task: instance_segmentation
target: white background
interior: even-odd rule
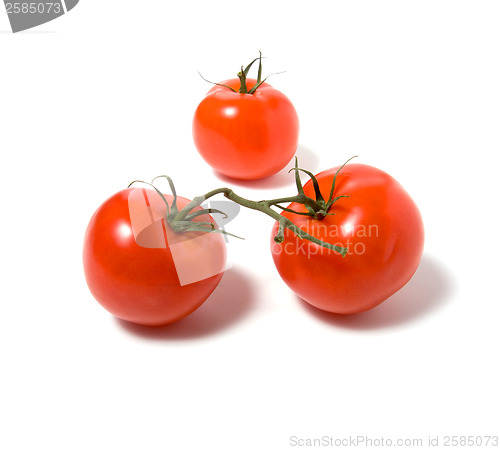
[[[0,13],[1,286],[0,321],[0,449],[288,449],[296,438],[367,436],[373,438],[422,438],[452,435],[499,435],[499,415],[498,170],[500,102],[500,4],[495,1],[418,1],[286,2],[84,0],[66,16],[23,34],[11,34],[6,14]],[[117,321],[98,305],[86,288],[81,261],[83,234],[93,211],[108,197],[136,178],[149,179],[166,172],[174,178],[180,194],[189,198],[225,184],[252,199],[294,194],[293,176],[282,173],[258,183],[237,183],[220,179],[197,154],[191,135],[192,114],[209,87],[196,72],[216,81],[231,77],[260,50],[266,55],[264,73],[287,70],[268,81],[294,101],[301,123],[299,155],[301,165],[315,172],[337,165],[358,153],[358,162],[375,165],[398,178],[419,205],[426,225],[426,246],[421,266],[409,284],[381,306],[363,315],[340,318],[316,311],[295,297],[278,277],[268,249],[272,220],[254,213],[243,213],[227,227],[247,240],[229,243],[233,266],[209,300],[189,318],[164,329],[146,329]]]

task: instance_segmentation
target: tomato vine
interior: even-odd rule
[[[200,207],[206,200],[220,194],[241,206],[264,213],[278,222],[279,226],[273,241],[277,243],[282,243],[284,238],[284,230],[289,229],[299,237],[336,252],[343,256],[347,254],[348,248],[331,244],[311,235],[296,225],[289,219],[272,209],[273,206],[295,214],[308,215],[320,221],[328,215],[335,215],[329,211],[337,201],[348,196],[342,195],[334,197],[336,177],[342,169],[354,156],[340,167],[334,177],[328,200],[325,200],[321,193],[315,176],[310,172],[298,167],[298,158],[295,159],[295,167],[289,171],[295,171],[295,180],[298,194],[291,196],[267,200],[254,201],[244,198],[235,193],[232,189],[225,187],[214,189],[203,195],[195,197],[183,208],[179,210],[177,206],[177,195],[174,183],[170,177],[166,175],[157,176],[150,183],[135,179],[129,186],[130,187],[135,183],[144,183],[152,187],[159,194],[166,205],[167,211],[166,221],[174,232],[194,231],[207,232],[216,232],[233,236],[239,237],[218,228],[211,222],[191,221],[195,218],[208,214],[221,214],[227,216],[224,212],[211,208],[193,210]],[[164,195],[153,183],[159,178],[165,178],[168,182],[173,195],[173,200],[170,206]],[[304,172],[311,178],[315,192],[315,199],[305,195],[299,173]],[[303,204],[308,212],[296,212],[280,205],[284,203],[296,203]]]

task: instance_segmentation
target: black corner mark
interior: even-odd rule
[[[78,4],[79,0],[4,0],[4,2],[11,26],[14,33],[26,30],[43,24],[53,20],[63,15],[68,11],[72,9]]]

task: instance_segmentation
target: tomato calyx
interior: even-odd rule
[[[299,173],[302,172],[306,174],[310,177],[313,184],[316,200],[309,198],[310,201],[303,203],[307,210],[307,212],[299,212],[277,205],[280,209],[297,214],[310,216],[318,220],[323,220],[326,216],[336,214],[329,212],[333,205],[342,198],[349,198],[349,195],[344,195],[334,196],[335,187],[337,176],[339,173],[347,163],[357,156],[353,156],[346,161],[337,171],[334,176],[328,200],[325,200],[320,190],[318,181],[314,175],[309,171],[298,167],[298,158],[295,156],[295,167],[288,172],[295,171],[295,178],[297,189],[299,194],[305,195]]]
[[[140,180],[135,180],[129,184],[129,188],[136,183],[142,183],[150,186],[157,192],[165,204],[167,213],[165,219],[174,232],[187,232],[191,231],[198,232],[214,232],[232,236],[241,239],[240,237],[223,230],[216,227],[214,223],[206,221],[193,221],[193,219],[209,214],[221,214],[227,219],[227,214],[217,209],[211,208],[199,209],[193,212],[191,212],[195,207],[190,208],[187,213],[179,216],[180,212],[177,205],[177,194],[174,183],[170,177],[166,175],[161,175],[154,178],[150,183]],[[169,204],[163,193],[154,185],[154,181],[160,178],[164,178],[167,180],[173,196],[172,204]],[[180,211],[186,211],[185,207]]]
[[[224,87],[229,89],[235,93],[246,94],[254,94],[261,85],[272,75],[278,74],[284,72],[279,72],[269,75],[262,80],[262,53],[263,52],[259,51],[259,56],[249,63],[244,69],[243,65],[237,75],[240,81],[240,86],[238,91],[227,85],[210,81],[203,77],[200,72],[198,72],[202,79],[210,83],[215,85]],[[259,65],[258,69],[257,80],[254,86],[248,89],[247,82],[247,77],[250,70],[253,65],[257,61],[259,61]]]

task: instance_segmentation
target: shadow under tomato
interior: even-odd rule
[[[114,319],[122,329],[141,338],[155,340],[183,340],[200,338],[209,336],[235,325],[246,317],[255,305],[254,290],[250,279],[241,271],[235,268],[227,270],[217,288],[201,307],[185,318],[172,324],[160,327],[149,327],[135,324],[116,318]]]
[[[399,326],[424,318],[445,305],[457,288],[457,283],[452,273],[437,259],[428,255],[424,255],[418,269],[410,281],[399,291],[375,308],[363,313],[352,315],[344,315],[334,314],[319,310],[298,297],[304,309],[318,319],[331,325],[360,330],[369,330]]]
[[[295,165],[295,156],[287,165],[287,166],[277,173],[265,178],[254,180],[241,180],[226,176],[216,171],[214,171],[218,179],[225,183],[229,183],[236,186],[258,189],[271,189],[295,185],[295,179],[292,173],[288,173]],[[315,173],[318,169],[318,157],[312,150],[305,146],[299,144],[296,154],[300,167]],[[294,191],[289,194],[293,195]]]

